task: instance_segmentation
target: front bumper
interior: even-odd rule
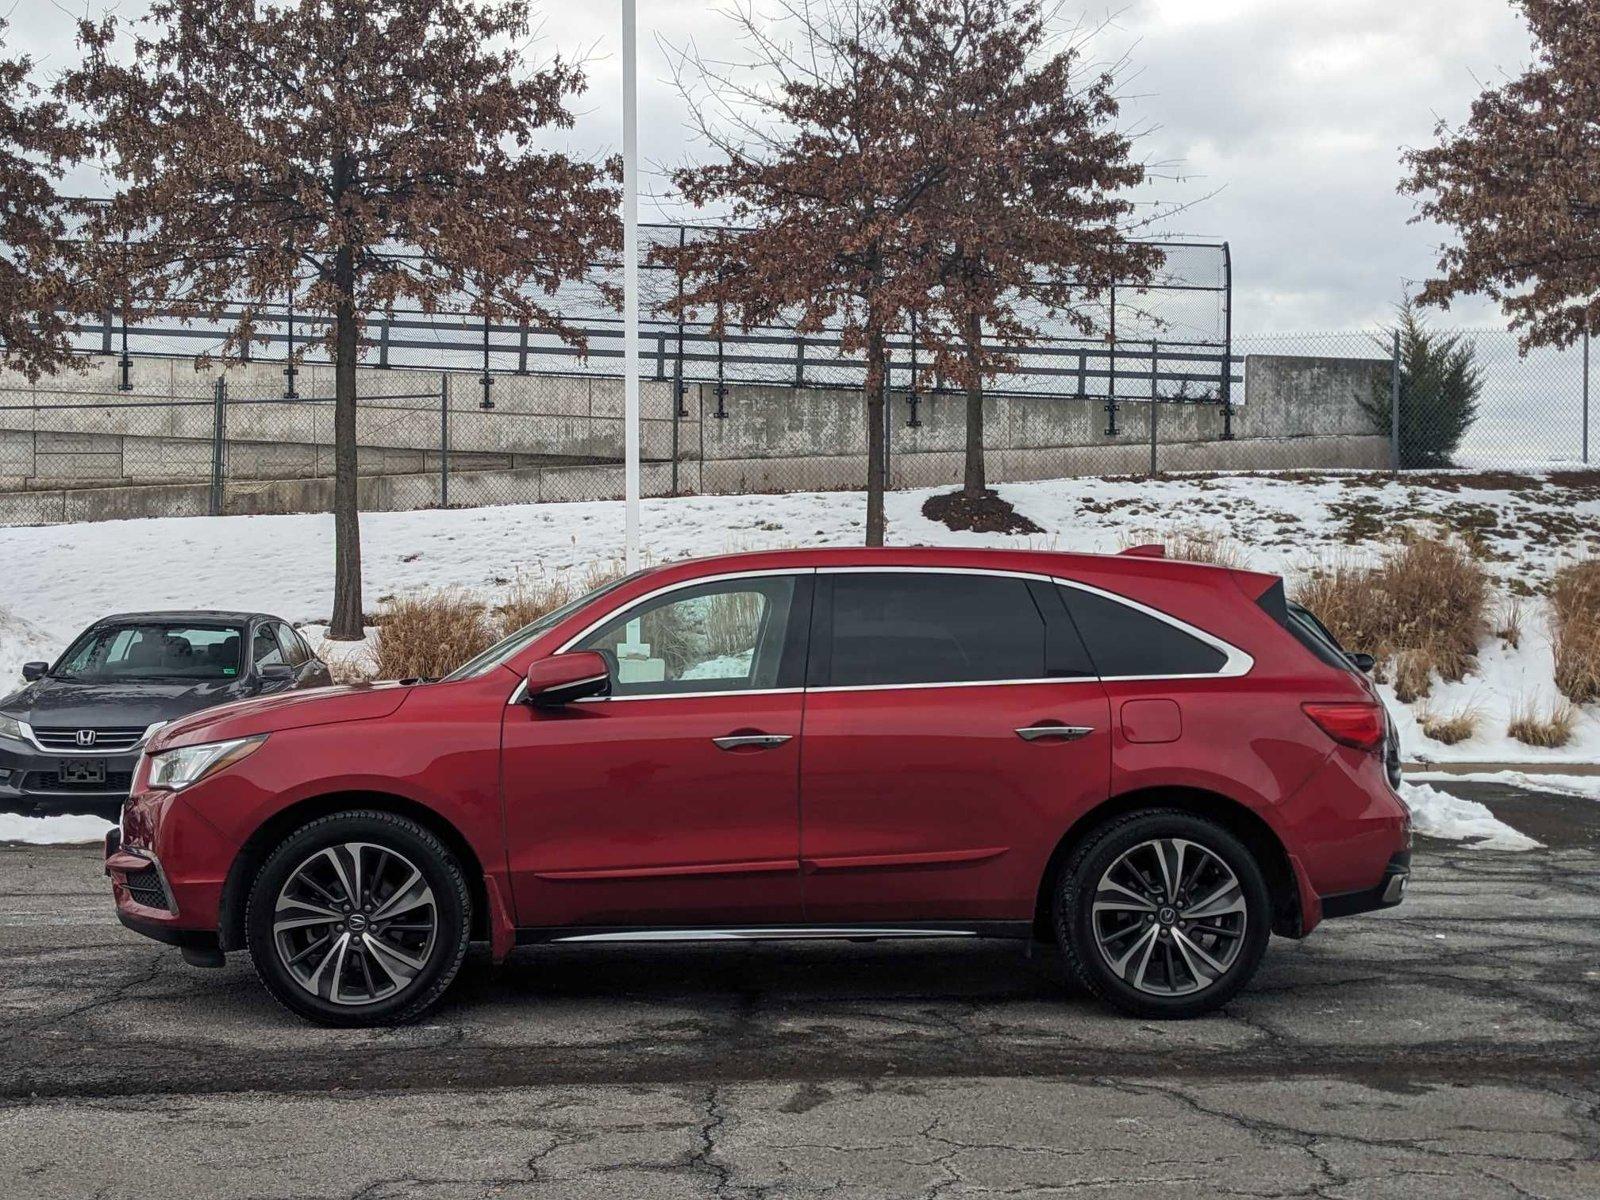
[[[45,751],[8,739],[0,743],[0,810],[32,816],[91,815],[115,821],[131,785],[140,752],[136,750],[123,754],[76,757]],[[87,783],[70,779],[76,764],[90,763],[103,769],[104,782]]]
[[[1354,915],[1397,906],[1403,901],[1411,872],[1411,850],[1405,850],[1392,856],[1385,868],[1383,878],[1374,887],[1357,891],[1320,897],[1323,917],[1327,919]]]
[[[111,882],[118,919],[127,927],[148,937],[184,948],[184,957],[192,962],[191,951],[216,950],[220,893],[233,852],[212,826],[189,807],[183,799],[168,792],[145,792],[132,795],[123,811],[121,828],[107,832],[103,870]]]

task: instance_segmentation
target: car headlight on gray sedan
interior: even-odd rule
[[[7,738],[21,742],[27,742],[21,723],[15,718],[0,714],[0,738]]]

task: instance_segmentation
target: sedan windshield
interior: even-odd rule
[[[81,682],[106,682],[122,680],[197,679],[225,679],[239,676],[243,633],[239,627],[180,623],[131,623],[96,627],[83,634],[60,659],[51,673],[53,678]]]

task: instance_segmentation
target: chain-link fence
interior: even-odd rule
[[[1238,338],[1234,356],[1156,340],[1040,348],[1028,388],[990,388],[980,406],[989,483],[1072,476],[1222,472],[1581,467],[1590,455],[1588,347],[1521,355],[1505,331],[1435,331],[1423,339],[1377,331]],[[197,367],[192,360],[140,358],[131,367],[114,354],[86,359],[85,369],[31,385],[16,378],[0,383],[0,523],[37,523],[132,516],[327,510],[332,498],[334,418],[332,367],[272,362]],[[387,509],[611,499],[623,493],[623,382],[614,375],[361,368],[356,423],[361,507]],[[804,342],[789,343],[785,380],[693,375],[672,353],[646,354],[641,393],[642,490],[653,496],[859,489],[866,483],[868,410],[856,368],[807,362]],[[928,385],[905,340],[897,348],[883,418],[886,483],[891,488],[955,486],[964,478],[969,399],[958,390]]]
[[[1249,375],[1253,361],[1296,358],[1318,362],[1359,361],[1384,362],[1383,369],[1375,368],[1373,395],[1353,395],[1360,408],[1391,441],[1391,465],[1403,469],[1445,468],[1539,468],[1589,464],[1594,448],[1591,432],[1591,347],[1586,337],[1567,349],[1540,349],[1521,354],[1515,335],[1504,329],[1454,329],[1440,325],[1422,325],[1414,335],[1404,329],[1257,336],[1235,339],[1235,348]]]

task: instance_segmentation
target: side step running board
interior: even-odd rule
[[[1033,934],[1030,921],[918,922],[887,926],[869,925],[796,925],[676,927],[562,927],[518,930],[517,944],[562,943],[678,943],[740,941],[906,939],[927,938],[992,938],[1027,939]]]

